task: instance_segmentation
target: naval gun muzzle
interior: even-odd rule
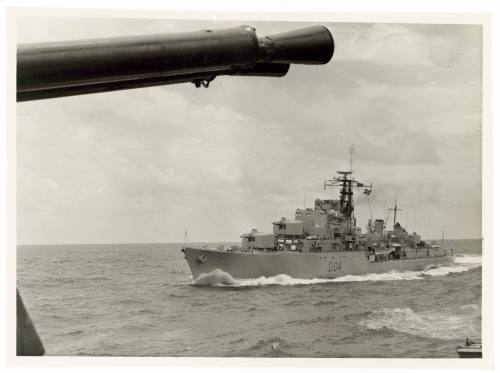
[[[165,34],[32,44],[20,44],[17,49],[17,101],[25,101],[170,84],[192,82],[198,87],[207,87],[212,80],[221,75],[280,77],[286,75],[291,64],[306,64],[315,65],[329,63],[334,51],[334,40],[329,30],[323,26],[314,26],[265,37],[258,38],[254,29],[248,25],[233,28],[172,34]]]

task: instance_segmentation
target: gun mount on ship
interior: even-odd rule
[[[25,101],[170,84],[192,82],[197,87],[208,87],[211,81],[220,75],[281,77],[287,74],[291,64],[304,64],[315,65],[329,63],[334,51],[334,40],[329,30],[323,26],[315,26],[259,38],[255,29],[249,26],[242,26],[233,28],[170,34],[162,34],[34,44],[20,44],[17,50],[17,101]]]

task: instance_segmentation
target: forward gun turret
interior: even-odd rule
[[[247,25],[233,28],[172,34],[163,34],[114,38],[18,45],[17,54],[17,101],[23,101],[162,85],[189,82],[206,87],[219,75],[234,75],[280,77],[286,75],[291,64],[326,64],[331,58],[334,51],[333,37],[327,27],[315,26],[265,37],[258,38],[254,28]]]

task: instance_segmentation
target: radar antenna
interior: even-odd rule
[[[324,190],[328,187],[340,187],[340,211],[348,222],[349,228],[355,226],[355,219],[353,219],[354,206],[353,201],[353,188],[364,188],[364,194],[370,194],[372,189],[372,184],[364,184],[354,179],[352,175],[352,171],[337,171],[338,176],[333,176],[333,178],[324,181]]]

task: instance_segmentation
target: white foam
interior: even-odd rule
[[[243,287],[270,286],[268,285],[303,285],[319,283],[325,283],[334,281],[336,279],[316,279],[318,278],[308,279],[292,278],[292,277],[284,274],[268,277],[262,276],[258,278],[250,279],[235,279],[230,274],[218,269],[217,269],[207,274],[202,274],[195,280],[195,284],[200,285],[222,286]]]
[[[419,275],[435,276],[445,276],[452,273],[459,273],[464,272],[469,270],[471,268],[469,268],[465,266],[440,266],[442,267],[437,267],[424,270],[424,271],[419,272],[418,271]]]
[[[464,255],[460,256],[456,256],[455,259],[455,264],[475,265],[481,266],[482,264],[482,256]]]
[[[477,304],[467,304],[469,305],[464,305],[459,308],[461,310],[466,311],[475,310],[479,310],[480,308],[481,307]]]
[[[348,275],[339,277],[332,280],[332,282],[350,282],[373,281],[388,281],[411,280],[420,280],[423,278],[418,276],[418,272],[408,271],[403,272],[391,271],[392,272],[380,273],[373,273],[362,275]]]
[[[481,257],[469,256],[458,257],[463,258],[451,265],[437,266],[431,266],[421,271],[402,271],[404,272],[393,271],[382,273],[372,273],[361,275],[347,275],[331,279],[324,279],[314,278],[310,279],[296,278],[284,274],[268,277],[263,276],[251,279],[238,279],[219,269],[217,269],[207,274],[202,274],[195,280],[195,284],[199,285],[220,286],[245,287],[251,287],[277,285],[288,286],[326,283],[345,282],[382,281],[396,281],[421,280],[428,276],[445,276],[449,274],[464,272],[481,265]]]
[[[215,269],[215,270],[207,274],[202,274],[195,279],[195,284],[200,285],[231,285],[236,281],[230,274],[223,271],[219,269]]]
[[[402,272],[394,271],[383,273],[374,273],[363,275],[348,275],[333,279],[337,282],[366,281],[389,281],[412,280],[420,280],[425,278],[425,276],[445,276],[452,273],[459,273],[467,271],[478,266],[476,265],[462,265],[452,264],[454,265],[431,266],[421,271],[404,271]]]
[[[455,312],[431,311],[418,313],[409,308],[402,308],[384,309],[372,312],[367,319],[360,321],[360,325],[373,330],[380,330],[385,328],[408,334],[429,338],[448,340],[480,336],[480,307],[477,305],[468,305],[464,308],[459,313]]]

